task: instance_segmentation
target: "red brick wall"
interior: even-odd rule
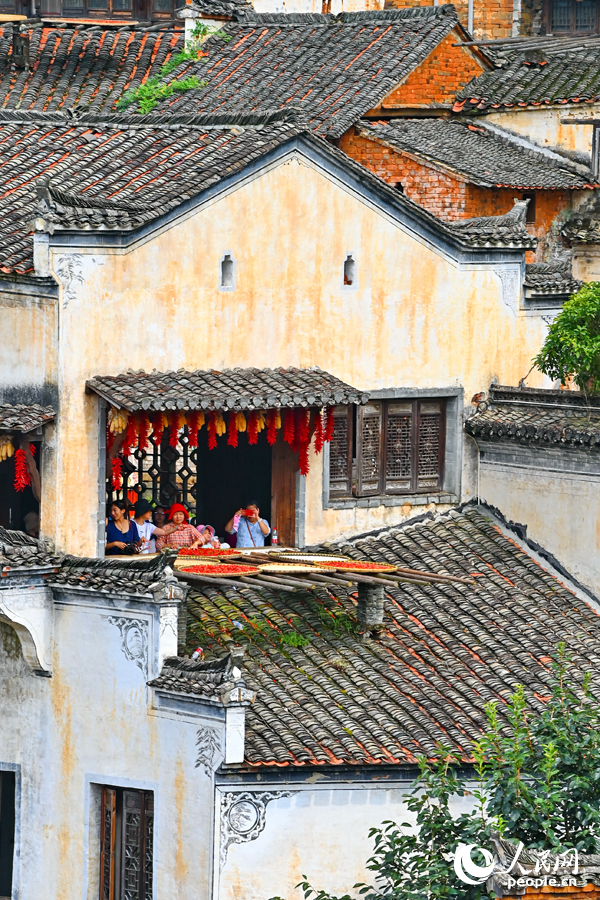
[[[392,186],[402,183],[405,195],[443,220],[450,221],[472,217],[500,215],[512,210],[514,199],[521,199],[524,192],[513,189],[490,189],[477,187],[442,171],[434,166],[415,161],[408,155],[384,146],[378,142],[361,136],[352,128],[340,138],[339,148]],[[570,207],[572,194],[568,191],[535,191],[536,215],[535,223],[528,224],[528,230],[538,238],[539,244],[535,253],[527,253],[527,262],[544,261],[549,229],[557,215]]]
[[[457,92],[485,70],[483,65],[468,49],[454,46],[458,39],[458,34],[453,30],[408,77],[405,82],[388,95],[377,109],[385,109],[401,107],[438,105],[451,106],[454,102]]]
[[[541,890],[534,888],[526,888],[525,894],[518,897],[506,897],[505,900],[522,900],[523,896],[528,900],[600,900],[600,888],[590,883],[583,887],[564,887],[554,889],[550,887],[546,887]]]
[[[492,38],[499,38],[512,37],[513,0],[475,0],[474,5],[474,35],[475,39]],[[386,0],[384,8],[401,8],[417,6],[431,6],[430,0]],[[468,0],[457,0],[454,4],[461,24],[466,28],[468,27]]]

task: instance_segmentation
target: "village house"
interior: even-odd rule
[[[485,726],[484,701],[503,701],[522,683],[532,715],[541,710],[557,642],[564,640],[578,678],[590,670],[593,690],[598,690],[599,604],[542,550],[484,506],[471,505],[319,548],[359,559],[388,562],[421,572],[374,594],[332,582],[305,588],[207,584],[171,571],[169,555],[146,561],[61,558],[36,539],[0,528],[0,891],[13,900],[32,900],[38,896],[97,898],[197,897],[201,900],[265,900],[270,897],[300,898],[295,886],[305,873],[314,885],[339,893],[371,875],[364,868],[373,848],[367,831],[385,820],[412,821],[403,799],[416,772],[416,754],[434,754],[440,740],[460,755],[469,778],[470,743]],[[189,656],[200,645],[204,654],[195,661]]]

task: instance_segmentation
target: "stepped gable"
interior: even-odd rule
[[[177,73],[196,76],[207,83],[206,87],[181,93],[162,103],[161,108],[202,112],[262,110],[295,106],[303,110],[311,129],[322,135],[338,137],[353,123],[376,105],[426,58],[445,36],[459,25],[453,5],[399,10],[330,14],[271,14],[241,13],[223,28],[228,40],[212,37],[203,46],[208,56]]]
[[[477,247],[507,246],[524,247],[533,249],[537,244],[537,239],[529,234],[526,227],[526,221],[527,201],[515,200],[513,209],[504,215],[472,218],[455,221],[449,224],[456,234],[461,236],[463,240]]]
[[[562,48],[560,40],[554,38],[552,43],[545,41],[538,49],[516,50],[509,54],[501,67],[482,74],[458,93],[454,108],[455,112],[492,111],[496,109],[573,103],[586,104],[600,100],[600,41],[587,43],[575,49]]]
[[[489,392],[489,399],[478,405],[477,412],[465,422],[465,430],[478,440],[505,441],[533,445],[537,448],[547,448],[560,447],[582,449],[596,453],[600,450],[600,398],[589,397],[578,391],[553,390],[492,386]]]
[[[159,29],[125,24],[119,27],[102,25],[81,25],[63,23],[56,25],[28,28],[24,33],[29,35],[29,70],[17,68],[12,63],[13,25],[6,25],[0,29],[0,110],[33,110],[51,112],[72,110],[94,113],[114,111],[118,101],[126,91],[137,87],[148,78],[157,74],[162,66],[184,47],[183,24]]]
[[[246,766],[413,765],[418,754],[435,755],[439,741],[451,746],[466,762],[470,759],[470,741],[479,737],[486,726],[484,704],[495,699],[500,709],[519,683],[524,685],[528,704],[534,714],[539,713],[550,682],[552,656],[559,641],[565,641],[579,681],[588,669],[600,687],[600,619],[595,611],[524,551],[484,507],[469,507],[365,536],[331,542],[317,549],[340,552],[353,558],[392,563],[419,570],[472,578],[472,583],[403,584],[389,590],[385,604],[384,630],[369,640],[357,633],[356,596],[335,587],[335,596],[319,586],[309,592],[284,593],[249,586],[191,588],[187,600],[189,652],[203,646],[207,661],[217,660],[234,647],[245,647],[244,681],[256,694],[256,701],[246,712]]]
[[[175,657],[170,657],[165,660],[159,676],[148,682],[149,686],[161,691],[191,695],[221,703],[221,694],[234,679],[239,682],[238,674],[241,678],[241,669],[234,673],[234,668],[237,664],[241,664],[241,658],[230,653],[218,659],[207,661]]]
[[[0,573],[4,576],[10,573],[15,574],[23,570],[42,567],[51,569],[60,565],[63,556],[55,554],[50,544],[43,540],[35,538],[21,531],[10,530],[0,526]]]
[[[359,131],[362,136],[382,143],[400,152],[405,151],[416,157],[444,166],[464,177],[472,184],[486,188],[500,188],[562,190],[600,187],[590,172],[580,165],[498,128],[493,129],[463,120],[451,120],[440,118],[402,119],[382,123],[370,124],[364,121],[360,122]]]
[[[559,297],[567,298],[579,290],[583,283],[573,277],[571,260],[546,263],[527,264],[525,273],[524,286],[528,298]]]
[[[120,113],[107,119],[94,117],[70,121],[59,113],[45,114],[0,111],[0,140],[4,151],[0,160],[0,273],[26,274],[33,271],[32,221],[36,218],[50,231],[98,228],[106,230],[131,230],[164,214],[232,174],[298,132],[287,112],[267,116],[243,115],[230,117],[231,125],[222,126],[222,117],[176,117],[165,122],[155,114],[132,120]]]

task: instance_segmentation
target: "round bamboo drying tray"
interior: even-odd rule
[[[260,572],[256,567],[246,565],[224,564],[220,564],[216,562],[202,562],[204,563],[193,565],[188,565],[180,568],[180,571],[190,574],[196,574],[214,577],[225,578],[236,578],[244,576],[256,575]]]
[[[287,562],[294,562],[315,565],[321,562],[345,561],[349,558],[341,556],[332,556],[313,554],[295,554],[283,552],[277,556],[278,561]]]
[[[312,573],[319,573],[319,567],[305,564],[295,564],[294,563],[267,563],[258,565],[260,570],[266,574],[275,574],[298,575]]]
[[[375,575],[379,574],[396,572],[398,566],[376,563],[371,563],[352,560],[342,560],[344,561],[319,562],[315,562],[318,568],[333,571],[363,573],[366,575],[371,574]]]

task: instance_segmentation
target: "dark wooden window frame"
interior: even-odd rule
[[[446,444],[446,399],[435,397],[399,398],[374,400],[356,410],[356,436],[353,440],[353,407],[337,407],[334,412],[336,424],[343,424],[343,436],[336,427],[330,451],[329,499],[364,498],[439,493],[443,493]],[[401,428],[409,428],[410,459],[406,459],[408,470],[405,475],[391,472],[388,438],[392,427]],[[437,470],[433,485],[433,474],[420,472],[420,466],[426,456],[419,447],[425,426],[425,416],[438,416],[437,441]],[[357,455],[353,461],[353,444]],[[341,457],[345,448],[346,460]],[[340,437],[336,441],[336,430]]]
[[[150,791],[103,786],[101,806],[100,851],[100,879],[99,900],[153,900],[153,871],[154,793]]]
[[[554,0],[544,0],[543,11],[543,30],[545,34],[551,34],[559,36],[572,34],[577,35],[596,34],[600,33],[600,4],[599,0],[595,0],[595,9],[592,23],[592,27],[588,30],[577,29],[576,21],[578,0],[569,0],[569,16],[570,22],[568,30],[555,30],[553,20],[553,10]]]

